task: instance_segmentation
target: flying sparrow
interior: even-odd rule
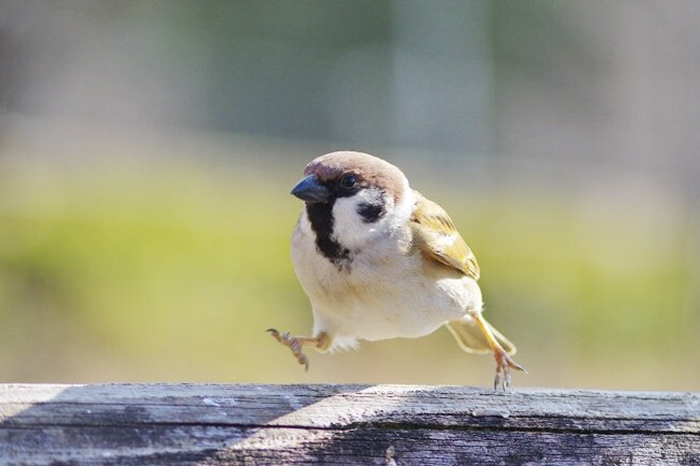
[[[510,369],[526,371],[510,358],[516,350],[514,345],[484,319],[482,295],[477,281],[481,273],[475,256],[459,234],[449,216],[441,207],[410,188],[407,178],[397,167],[379,158],[364,153],[343,151],[330,153],[317,158],[305,167],[302,178],[290,193],[306,202],[294,231],[291,243],[291,254],[296,274],[311,303],[314,320],[312,336],[291,336],[272,329],[268,330],[277,340],[290,348],[300,363],[308,367],[308,360],[301,350],[306,345],[322,351],[356,348],[359,340],[373,341],[400,337],[415,338],[427,335],[445,324],[464,351],[472,353],[493,353],[497,365],[494,387],[506,390],[510,382]]]

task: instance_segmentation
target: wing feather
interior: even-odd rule
[[[424,256],[456,270],[478,281],[480,270],[475,256],[459,233],[445,210],[437,204],[429,200],[416,191],[413,192],[417,200],[411,220],[414,242]]]

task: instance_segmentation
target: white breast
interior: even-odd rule
[[[473,309],[480,310],[482,305],[481,293],[476,281],[457,274],[439,279],[425,275],[420,254],[406,255],[407,244],[410,240],[410,230],[406,227],[401,228],[396,225],[391,229],[375,235],[357,251],[353,251],[353,261],[348,269],[340,269],[316,250],[314,234],[304,211],[301,216],[292,239],[292,258],[299,281],[310,299],[314,316],[314,334],[324,331],[333,336],[333,349],[352,347],[358,339],[377,340],[401,337],[415,338],[429,334],[448,321],[460,318],[467,311]]]

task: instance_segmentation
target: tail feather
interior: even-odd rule
[[[486,338],[474,319],[469,316],[467,316],[457,321],[448,322],[446,326],[455,338],[462,350],[469,353],[482,354],[490,353],[491,349]],[[487,322],[489,328],[496,339],[507,353],[509,355],[514,355],[516,352],[516,346],[506,338],[489,323]]]

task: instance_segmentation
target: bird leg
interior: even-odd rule
[[[503,348],[494,336],[488,325],[479,312],[472,315],[488,342],[493,353],[497,365],[494,383],[494,389],[498,391],[499,384],[505,393],[510,385],[511,374],[510,376],[510,369],[518,370],[527,373],[527,370],[512,359]]]
[[[295,337],[290,336],[289,332],[282,334],[277,330],[272,328],[266,330],[280,343],[290,348],[290,349],[300,364],[304,365],[307,372],[308,370],[308,358],[303,354],[302,350],[303,346],[314,346],[318,349],[323,350],[327,349],[330,344],[330,339],[328,334],[322,332],[318,336],[314,337],[297,336]]]

